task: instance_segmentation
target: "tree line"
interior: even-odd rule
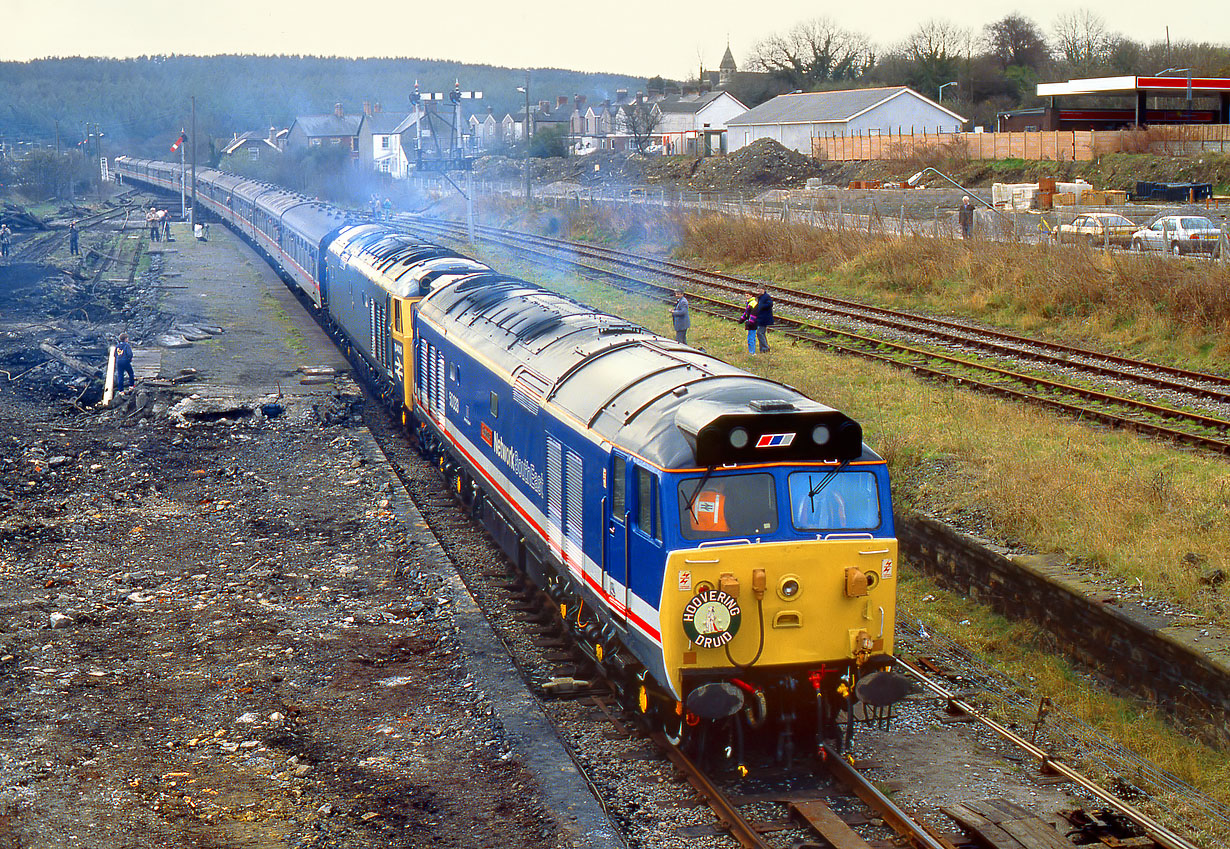
[[[1230,76],[1230,46],[1189,41],[1141,43],[1113,31],[1102,17],[1087,9],[1077,9],[1060,14],[1047,29],[1024,14],[1011,13],[977,30],[941,18],[924,21],[902,42],[885,47],[876,46],[867,35],[841,27],[827,16],[807,20],[755,44],[749,60],[751,69],[769,73],[794,89],[809,91],[854,86],[907,85],[934,99],[943,84],[958,83],[944,91],[944,102],[951,100],[977,124],[992,124],[998,111],[1037,104],[1036,83],[1088,77],[1155,74],[1166,69],[1190,69],[1195,76]]]
[[[331,113],[338,102],[351,114],[361,111],[363,102],[380,103],[385,112],[408,113],[409,97],[417,81],[421,92],[449,92],[458,81],[463,90],[484,92],[484,99],[465,103],[478,112],[490,105],[497,116],[523,109],[524,95],[515,89],[525,83],[525,70],[424,59],[354,59],[338,57],[229,55],[213,56],[168,56],[126,59],[62,58],[0,63],[0,91],[4,91],[4,109],[0,111],[0,141],[32,141],[66,150],[95,144],[89,137],[94,124],[101,128],[103,154],[125,153],[170,158],[169,146],[191,122],[191,97],[195,95],[199,155],[208,139],[229,139],[234,132],[289,127],[296,116]],[[545,68],[530,71],[531,101],[584,94],[592,101],[615,97],[617,89],[644,90],[645,79],[620,74],[592,74]]]

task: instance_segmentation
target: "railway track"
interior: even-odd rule
[[[777,315],[780,332],[801,342],[843,354],[879,361],[933,379],[1047,408],[1057,412],[1222,453],[1230,453],[1230,377],[1182,369],[1021,336],[959,322],[906,313],[776,286],[771,288],[778,306],[788,308]],[[745,295],[759,283],[617,250],[482,226],[478,230],[489,242],[557,264],[562,257],[584,274],[617,287],[668,302],[672,288],[684,284],[694,309],[729,320],[738,314]],[[465,238],[462,225],[406,217],[402,222],[434,237],[459,241]],[[879,335],[858,331],[862,328],[873,328]]]
[[[46,233],[23,241],[15,246],[12,261],[37,262],[44,260],[68,240],[68,230],[51,230]],[[121,206],[77,219],[79,230],[83,235],[86,229],[123,215],[126,221],[132,209],[128,206]]]

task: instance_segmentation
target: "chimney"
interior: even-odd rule
[[[362,106],[364,115],[368,117],[372,116],[372,105],[370,101],[364,99]]]
[[[561,109],[565,108],[568,102],[568,98],[565,96],[559,95],[561,96],[557,96],[556,103],[556,109]]]
[[[269,129],[268,138],[269,143],[276,146],[276,136],[277,132],[276,127],[271,125]]]
[[[334,108],[334,113],[336,117],[340,118],[344,117],[344,112],[342,104],[340,102],[336,102]]]
[[[626,101],[628,94],[628,89],[617,89],[615,93],[616,95],[615,102],[618,103]]]
[[[373,109],[374,114],[382,114],[382,104],[377,100],[374,104]]]
[[[238,140],[239,136],[238,132],[237,131],[233,131],[233,137],[232,141]]]
[[[585,111],[587,96],[585,95],[579,94],[574,96],[574,102],[577,110],[581,112]]]
[[[538,103],[538,112],[543,113],[547,113],[549,106],[549,101],[544,100],[540,100]]]
[[[486,108],[488,117],[489,116],[493,116],[493,107],[491,106],[487,106]]]

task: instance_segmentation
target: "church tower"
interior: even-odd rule
[[[727,47],[719,66],[719,82],[718,87],[724,89],[734,82],[734,76],[737,70],[737,66],[728,41]]]

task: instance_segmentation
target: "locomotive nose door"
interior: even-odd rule
[[[603,573],[602,578],[604,592],[613,598],[617,610],[624,609],[628,599],[628,539],[629,527],[628,470],[630,465],[627,457],[613,450],[608,470],[606,491],[604,499]],[[627,614],[620,614],[625,619]]]

